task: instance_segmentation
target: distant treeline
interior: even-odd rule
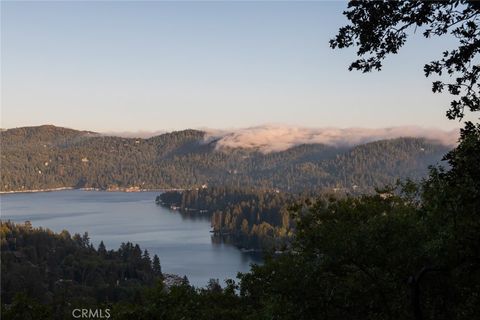
[[[200,187],[205,184],[238,188],[250,187],[294,192],[317,189],[357,194],[374,191],[374,187],[393,183],[399,178],[422,178],[428,166],[437,163],[447,151],[449,147],[419,138],[403,138],[374,142],[349,148],[345,148],[316,144],[295,146],[285,151],[265,154],[254,149],[217,149],[214,141],[208,143],[204,141],[205,132],[193,130],[178,131],[146,139],[102,136],[96,133],[49,126],[10,129],[0,132],[2,150],[0,191],[14,191],[58,188],[62,187],[112,189],[138,188],[144,189],[191,188]]]

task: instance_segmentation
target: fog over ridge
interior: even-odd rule
[[[352,146],[380,140],[404,137],[419,137],[438,142],[447,145],[455,145],[459,136],[458,130],[452,130],[448,131],[431,128],[425,128],[414,126],[406,126],[374,129],[370,128],[335,128],[331,127],[323,128],[311,128],[287,126],[269,125],[266,125],[234,130],[207,130],[206,140],[218,140],[216,143],[217,148],[257,148],[264,153],[283,151],[297,145],[306,144],[324,144],[336,146]]]
[[[215,142],[217,149],[230,148],[255,148],[264,153],[283,151],[295,146],[303,144],[323,144],[335,146],[353,146],[380,140],[404,137],[419,137],[438,142],[445,145],[454,146],[457,142],[459,135],[459,130],[455,129],[447,131],[436,128],[425,128],[418,126],[405,126],[382,128],[337,128],[333,127],[313,128],[282,125],[261,125],[237,129],[221,129],[201,128],[197,129],[205,132],[204,142]],[[166,131],[156,130],[158,131],[116,132],[105,132],[101,135],[108,135],[132,138],[148,138],[166,133]]]

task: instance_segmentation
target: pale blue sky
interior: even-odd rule
[[[98,131],[166,130],[203,127],[218,128],[246,127],[269,123],[314,127],[379,127],[411,125],[449,129],[459,126],[458,122],[446,120],[445,113],[450,97],[431,93],[431,79],[423,78],[423,64],[440,56],[441,51],[455,44],[449,39],[424,40],[419,33],[399,54],[388,59],[382,72],[369,74],[347,71],[348,63],[356,58],[353,50],[331,50],[327,42],[346,21],[341,13],[347,6],[344,2],[1,2],[2,101],[1,127],[6,128],[31,125],[48,124]]]

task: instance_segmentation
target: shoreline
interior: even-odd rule
[[[68,190],[73,190],[76,188],[72,187],[60,187],[58,188],[40,189],[23,190],[7,191],[0,191],[0,194],[7,194],[24,193],[28,193],[47,192],[59,191]]]
[[[156,192],[177,191],[181,191],[186,189],[179,188],[175,188],[153,189],[131,189],[127,188],[111,189],[87,188],[63,187],[58,187],[60,188],[38,189],[26,190],[4,191],[0,191],[0,195],[7,194],[30,193],[50,192],[70,190],[92,191],[101,192],[123,192],[127,193],[142,192]]]

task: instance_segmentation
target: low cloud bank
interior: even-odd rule
[[[217,149],[228,148],[254,148],[265,153],[283,151],[297,145],[306,144],[323,144],[335,146],[352,146],[385,139],[392,139],[402,137],[420,137],[441,143],[445,145],[454,146],[457,142],[459,135],[459,129],[447,131],[438,129],[426,128],[411,126],[371,129],[367,128],[310,128],[275,125],[264,125],[253,127],[229,130],[199,129],[206,132],[205,138],[205,142],[210,142],[215,141]],[[135,132],[105,132],[101,135],[116,136],[128,138],[148,138],[166,133],[166,131],[139,131]]]
[[[216,144],[218,148],[256,148],[265,153],[282,151],[294,146],[302,144],[324,144],[338,146],[352,146],[385,139],[390,139],[402,137],[421,137],[447,145],[455,145],[458,139],[458,130],[447,131],[436,129],[430,129],[418,127],[396,127],[375,129],[357,128],[304,128],[285,126],[273,126],[265,125],[230,131],[212,130],[207,131],[206,141],[210,141],[217,140]]]

